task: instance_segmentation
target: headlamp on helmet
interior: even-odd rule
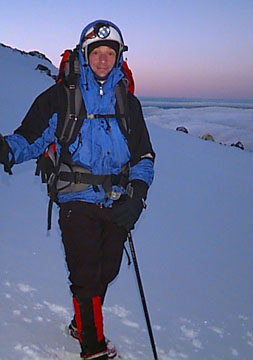
[[[89,51],[88,49],[91,44],[93,44],[93,49],[96,42],[97,43],[97,47],[100,46],[98,42],[102,41],[101,45],[106,45],[106,40],[110,45],[112,41],[118,43],[118,52],[116,60],[116,64],[118,64],[120,58],[123,51],[127,51],[128,47],[125,45],[122,37],[118,30],[109,23],[102,23],[100,22],[96,24],[86,32],[83,38],[81,48],[86,62],[88,65],[88,59]]]
[[[97,32],[98,37],[102,39],[106,39],[110,34],[110,28],[107,26],[103,26],[99,28]]]

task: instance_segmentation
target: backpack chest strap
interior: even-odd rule
[[[103,119],[115,118],[117,117],[116,114],[87,114],[87,119],[94,119],[105,118]]]

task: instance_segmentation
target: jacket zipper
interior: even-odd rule
[[[103,85],[101,82],[99,88],[99,93],[101,97],[101,99],[104,94],[103,89]]]
[[[104,94],[103,87],[104,81],[102,82],[103,81],[99,82],[100,86],[99,87],[99,92],[101,99]],[[107,118],[104,118],[105,121],[107,126],[106,131],[108,132],[111,128],[109,122]]]

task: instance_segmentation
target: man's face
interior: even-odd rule
[[[100,46],[92,50],[89,56],[89,63],[91,68],[97,76],[102,78],[106,78],[106,77],[112,69],[115,63],[116,59],[116,52],[111,48],[107,46]]]

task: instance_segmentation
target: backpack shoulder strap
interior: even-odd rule
[[[82,124],[83,119],[82,117],[82,121],[78,121],[81,108],[83,102],[82,99],[82,95],[80,89],[78,85],[72,88],[66,87],[65,88],[67,95],[67,110],[63,127],[61,132],[59,135],[59,144],[68,144],[72,142],[70,141],[75,139],[79,131]]]
[[[81,111],[82,103],[85,111],[84,101],[83,103],[81,91],[79,87],[80,70],[79,63],[78,54],[75,48],[72,52],[68,50],[63,54],[64,68],[62,64],[61,76],[67,96],[67,109],[64,122],[57,134],[60,144],[66,146],[74,141],[82,125],[84,117],[79,116]],[[64,57],[67,53],[68,58]]]
[[[115,90],[116,100],[116,111],[118,114],[117,118],[118,118],[119,123],[120,127],[123,131],[125,134],[129,134],[130,128],[130,116],[129,112],[128,95],[128,83],[127,79],[122,79],[116,86]]]

